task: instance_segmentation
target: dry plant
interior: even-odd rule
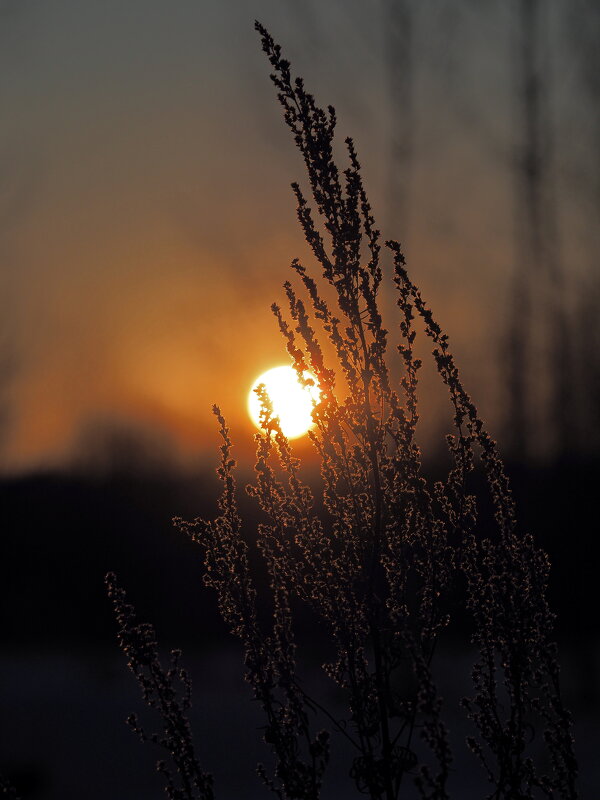
[[[300,474],[300,466],[262,388],[262,433],[256,435],[255,481],[246,489],[262,511],[257,540],[269,577],[273,614],[266,622],[258,609],[256,588],[238,506],[229,431],[219,408],[214,408],[222,438],[219,474],[223,488],[217,519],[175,523],[205,551],[205,583],[215,590],[222,618],[244,645],[246,677],[265,714],[264,739],[274,755],[274,768],[258,767],[264,782],[282,800],[317,800],[328,763],[331,734],[344,737],[354,752],[348,771],[358,791],[375,800],[395,800],[406,793],[433,800],[450,797],[452,756],[443,703],[434,674],[436,648],[460,608],[470,621],[470,643],[477,648],[472,694],[462,702],[473,729],[467,743],[490,781],[489,799],[576,798],[576,768],[569,715],[562,704],[552,615],[545,600],[549,561],[530,535],[518,530],[509,482],[497,449],[462,383],[445,335],[409,276],[399,242],[385,242],[393,262],[403,376],[397,382],[391,374],[388,339],[379,308],[383,252],[352,139],[346,139],[348,166],[340,172],[332,155],[336,118],[334,108],[320,109],[300,78],[292,79],[290,66],[266,29],[257,24],[284,116],[307,167],[309,194],[293,183],[300,225],[323,274],[317,279],[296,259],[291,265],[300,287],[285,282],[288,312],[272,306],[301,382],[317,381],[320,391],[310,438],[320,458],[322,497],[317,499]],[[212,783],[196,762],[185,710],[189,702],[187,677],[183,673],[184,699],[180,700],[174,683],[182,676],[177,660],[167,669],[160,666],[152,629],[137,623],[113,577],[109,583],[120,626],[120,640],[148,703],[163,716],[164,734],[151,737],[169,750],[177,772],[167,773],[170,798],[212,798]],[[417,392],[420,362],[414,354],[416,316],[432,342],[435,366],[449,394],[455,431],[446,438],[453,463],[445,479],[432,483],[424,474],[414,432],[419,418]],[[295,604],[309,605],[334,649],[323,670],[345,696],[347,713],[343,717],[307,693],[297,673]],[[477,497],[469,487],[477,458],[486,477],[488,499]],[[483,521],[478,510],[491,499],[494,515]],[[325,720],[329,730],[320,730],[315,720]]]
[[[0,773],[0,795],[8,800],[19,800],[19,798],[14,787],[6,777]]]

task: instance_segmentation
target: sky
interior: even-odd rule
[[[144,434],[177,458],[203,458],[217,442],[210,407],[220,403],[239,442],[250,442],[253,428],[246,414],[246,393],[259,373],[288,360],[269,305],[283,296],[281,285],[295,256],[311,263],[296,220],[290,181],[303,178],[303,166],[282,121],[253,24],[255,16],[267,25],[318,100],[338,109],[340,136],[354,136],[375,210],[385,235],[402,239],[413,276],[447,328],[463,371],[486,416],[501,425],[503,402],[498,346],[508,314],[508,283],[515,263],[512,152],[514,148],[511,70],[512,21],[506,3],[422,2],[415,19],[413,149],[406,216],[395,220],[389,209],[391,110],[386,54],[386,3],[349,1],[220,0],[93,0],[4,0],[0,5],[0,230],[2,469],[9,472],[64,466],[81,459],[104,432],[124,426]],[[571,306],[590,282],[593,240],[587,177],[594,126],[561,23],[561,2],[549,3],[548,41],[555,43],[553,108],[560,210]],[[434,420],[443,397],[426,376],[422,401]]]

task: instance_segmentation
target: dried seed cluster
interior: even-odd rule
[[[399,382],[391,377],[387,331],[383,326],[379,302],[383,252],[352,139],[346,139],[348,166],[340,173],[333,156],[336,111],[320,109],[300,78],[292,79],[290,66],[266,29],[257,24],[286,122],[305,161],[311,200],[293,183],[299,221],[322,274],[315,279],[297,259],[291,265],[301,287],[285,282],[289,313],[272,306],[300,380],[310,371],[321,387],[310,436],[321,463],[322,514],[279,425],[263,387],[260,392],[264,433],[256,435],[255,481],[246,488],[266,519],[259,525],[258,544],[268,572],[274,610],[269,626],[259,621],[256,590],[238,508],[229,430],[218,407],[214,408],[223,441],[218,472],[223,488],[217,519],[175,523],[205,550],[205,583],[215,590],[223,618],[245,647],[246,676],[267,717],[264,738],[276,758],[273,771],[258,767],[265,782],[282,800],[317,800],[329,758],[329,733],[314,728],[314,710],[325,716],[333,734],[345,736],[355,752],[348,770],[358,790],[374,800],[396,800],[409,779],[422,800],[448,799],[452,756],[434,671],[435,646],[448,627],[457,596],[469,614],[478,657],[473,669],[473,694],[462,702],[474,729],[467,742],[490,778],[490,799],[576,798],[576,770],[569,715],[561,701],[551,615],[546,600],[548,557],[517,526],[513,498],[500,456],[462,382],[445,335],[409,276],[399,242],[384,243],[392,258],[397,295],[399,352],[404,372]],[[174,709],[170,688],[179,667],[160,671],[150,629],[133,625],[120,591],[110,582],[121,625],[121,644],[150,704],[160,709],[167,727],[161,743],[169,749],[182,778],[194,779],[197,793],[170,796],[210,797],[211,783],[195,763],[187,724],[178,716],[188,701]],[[446,438],[453,463],[445,479],[432,483],[424,475],[417,443],[419,359],[415,357],[416,317],[433,344],[433,357],[453,408],[454,433]],[[306,602],[327,632],[334,650],[323,670],[347,696],[347,715],[340,719],[304,691],[298,677],[293,604]],[[479,454],[495,514],[482,533],[478,499],[468,486]],[[545,757],[542,770],[533,741],[537,730],[543,730]]]

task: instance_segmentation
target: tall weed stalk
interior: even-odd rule
[[[258,766],[265,784],[282,800],[318,800],[330,754],[330,734],[344,737],[353,753],[348,771],[358,791],[375,800],[395,800],[406,792],[430,800],[450,798],[452,758],[443,699],[435,683],[435,652],[460,597],[468,614],[477,657],[472,673],[473,691],[462,703],[473,728],[467,742],[490,781],[489,799],[577,798],[570,716],[562,704],[552,615],[545,600],[549,563],[531,536],[518,530],[509,482],[496,447],[464,387],[444,333],[408,273],[399,242],[382,244],[365,188],[354,142],[346,138],[347,162],[342,171],[334,159],[335,110],[319,107],[266,29],[256,23],[285,119],[306,166],[307,189],[292,183],[300,225],[318,265],[317,276],[297,260],[291,264],[295,280],[284,283],[288,311],[272,306],[300,382],[317,383],[321,393],[313,412],[314,426],[309,434],[320,461],[322,497],[314,498],[262,386],[262,432],[256,435],[255,479],[246,489],[263,514],[256,539],[268,573],[273,613],[266,625],[258,610],[256,586],[238,507],[230,431],[218,407],[214,408],[222,439],[219,476],[223,486],[217,519],[175,522],[205,553],[205,583],[215,591],[222,617],[244,647],[246,677],[265,714],[264,740],[272,750],[274,767]],[[150,704],[159,710],[167,727],[160,742],[170,751],[184,783],[178,790],[169,776],[170,797],[212,797],[212,785],[195,761],[183,705],[173,706],[177,665],[166,671],[158,665],[153,635],[135,627],[123,595],[111,577],[110,587],[121,626],[121,644]],[[446,438],[452,462],[446,478],[432,483],[424,474],[415,434],[419,416],[417,393],[421,363],[415,354],[416,317],[432,343],[434,363],[452,402],[454,432]],[[333,647],[323,671],[345,696],[347,712],[343,717],[306,692],[297,672],[295,604],[310,606]],[[380,313],[383,253],[390,253],[397,301],[397,348],[403,368],[399,381],[391,372],[389,336]],[[481,461],[495,515],[485,526],[478,517],[481,500],[468,489],[477,458]],[[542,730],[544,746],[541,758],[535,733]],[[315,729],[316,711],[329,730]]]

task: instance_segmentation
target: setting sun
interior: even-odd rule
[[[289,439],[297,438],[307,433],[313,424],[311,413],[315,402],[319,400],[319,390],[317,386],[303,387],[299,382],[295,370],[289,366],[281,366],[270,369],[258,377],[251,388],[248,398],[248,412],[255,425],[261,429],[260,418],[261,405],[256,390],[259,385],[264,384],[268,395],[273,405],[274,414],[279,418],[282,431]],[[313,377],[309,373],[305,373],[305,377]]]

